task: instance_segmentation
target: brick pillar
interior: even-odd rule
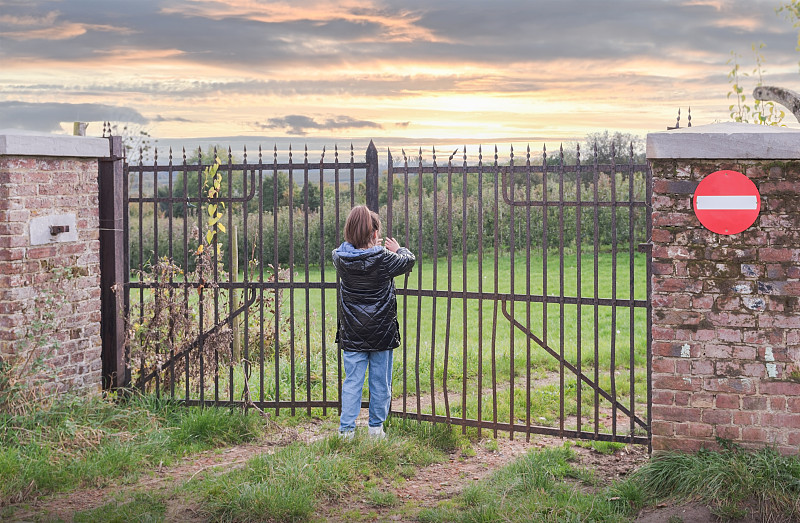
[[[0,131],[0,358],[8,362],[31,354],[45,356],[45,364],[39,377],[45,378],[50,388],[60,391],[72,390],[99,391],[101,383],[100,298],[98,192],[98,158],[108,156],[108,140],[104,139],[7,131]]]
[[[696,450],[702,447],[715,448],[717,436],[750,447],[772,445],[789,454],[800,450],[800,144],[800,131],[744,124],[727,123],[649,134],[646,149],[653,171],[653,266],[652,425],[654,449]],[[698,183],[709,173],[726,168],[746,174],[755,184],[761,193],[761,212],[753,226],[739,234],[720,235],[703,228],[694,213],[691,198]]]

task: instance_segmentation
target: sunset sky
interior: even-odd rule
[[[464,140],[571,140],[605,129],[643,134],[674,124],[678,108],[692,108],[693,125],[730,120],[727,97],[730,51],[740,52],[743,70],[753,69],[751,44],[765,43],[765,83],[800,90],[796,29],[775,10],[780,0],[357,0],[129,0],[0,0],[0,127],[54,132],[69,128],[65,122],[114,120],[132,122],[160,139],[210,137],[295,137],[299,140],[355,137]],[[92,123],[88,134],[100,135],[101,125]],[[755,82],[746,80],[748,98]]]

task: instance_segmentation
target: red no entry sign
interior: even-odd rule
[[[736,234],[743,231],[752,225],[758,216],[760,209],[760,194],[754,183],[742,173],[729,170],[721,170],[713,173],[705,177],[698,185],[693,197],[693,205],[696,215],[703,226],[715,233],[726,235]]]

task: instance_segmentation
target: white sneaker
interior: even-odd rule
[[[383,425],[375,427],[368,427],[368,437],[376,439],[385,439],[386,435],[383,429]]]
[[[354,429],[349,431],[339,431],[338,435],[341,439],[348,440],[352,440],[354,437],[355,433]]]

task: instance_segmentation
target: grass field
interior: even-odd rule
[[[611,253],[583,254],[578,268],[578,255],[515,257],[503,256],[486,256],[481,267],[475,258],[459,259],[420,260],[408,278],[397,277],[398,315],[403,343],[395,352],[394,381],[395,410],[527,425],[558,426],[564,418],[566,428],[605,432],[618,420],[625,425],[617,433],[631,433],[629,418],[614,410],[612,403],[596,393],[585,381],[592,381],[641,419],[646,419],[647,384],[646,379],[646,274],[644,254],[617,253],[616,263]],[[338,352],[335,343],[336,289],[296,289],[283,291],[282,328],[277,356],[271,339],[261,354],[261,313],[256,302],[248,313],[249,358],[253,366],[249,384],[253,400],[274,401],[277,380],[280,401],[337,400]],[[213,386],[221,399],[240,399],[244,378],[240,367],[223,371],[218,380],[206,379],[206,397],[215,397]],[[334,271],[295,264],[293,282],[335,282]],[[579,284],[583,303],[557,303],[557,296],[576,297]],[[268,306],[264,312],[264,324],[274,325],[273,311]],[[437,297],[416,295],[417,289],[440,291]],[[223,310],[228,301],[227,291],[217,290]],[[483,293],[484,299],[462,297],[464,292]],[[615,303],[591,303],[595,295],[602,300],[616,299]],[[586,379],[580,382],[569,366],[582,372]],[[547,345],[565,364],[542,347]],[[541,300],[545,294],[551,301],[546,307]],[[637,307],[630,307],[631,298],[639,301]],[[522,331],[529,330],[542,344]]]

